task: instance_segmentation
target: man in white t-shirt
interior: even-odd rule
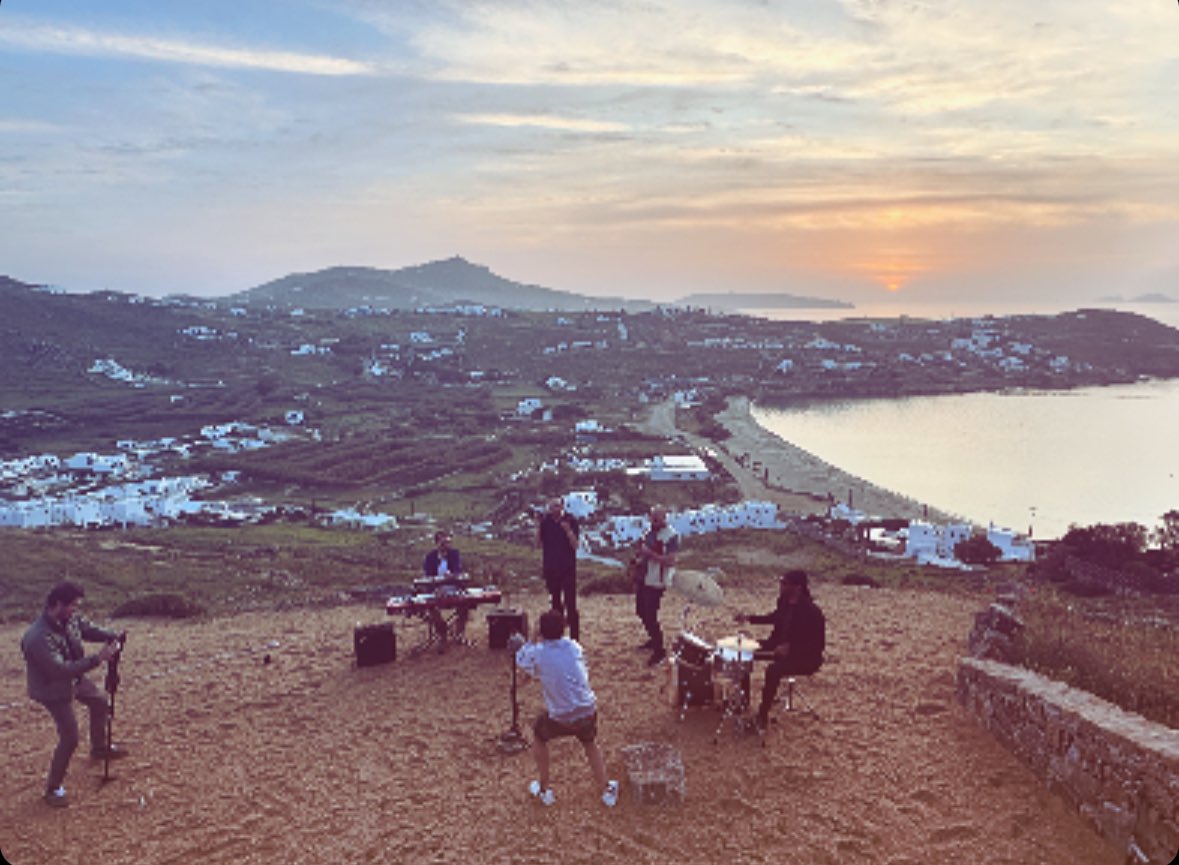
[[[549,784],[550,756],[548,742],[561,737],[575,737],[581,742],[594,779],[600,789],[603,803],[608,807],[616,805],[619,786],[617,781],[607,779],[603,756],[596,742],[597,728],[597,708],[596,697],[590,685],[582,648],[577,642],[564,636],[565,618],[559,611],[549,610],[539,618],[539,640],[519,646],[516,652],[516,663],[521,670],[539,680],[546,709],[535,720],[533,750],[538,776],[529,786],[530,793],[546,805],[554,804],[555,796]]]

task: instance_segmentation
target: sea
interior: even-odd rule
[[[993,524],[1044,539],[1061,537],[1072,525],[1135,522],[1154,529],[1168,510],[1179,510],[1179,378],[1063,391],[1024,390],[916,397],[819,402],[783,410],[754,405],[753,417],[763,428],[853,475],[979,525]],[[837,310],[745,310],[750,314],[776,319],[827,321],[845,318],[914,316],[928,319],[1061,312],[1073,307],[903,306],[888,303],[880,307]],[[1178,304],[1085,304],[1137,312],[1179,328]]]

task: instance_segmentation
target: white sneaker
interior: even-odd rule
[[[607,785],[601,797],[602,801],[607,807],[612,808],[617,804],[619,789],[619,784],[617,780],[610,780]]]
[[[542,790],[539,780],[534,780],[530,782],[528,789],[530,794],[539,800],[543,805],[549,806],[555,803],[555,796],[551,788]]]

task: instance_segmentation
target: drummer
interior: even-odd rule
[[[738,623],[769,624],[774,628],[767,639],[760,642],[757,657],[772,660],[766,670],[761,702],[757,714],[757,726],[764,731],[768,723],[768,715],[782,679],[793,675],[812,675],[822,665],[825,646],[825,617],[813,600],[809,589],[807,572],[801,570],[789,570],[779,578],[779,594],[775,609],[767,615],[747,615],[739,613],[735,618]]]

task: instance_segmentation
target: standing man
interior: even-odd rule
[[[571,639],[579,640],[579,615],[576,603],[576,552],[578,548],[580,528],[577,519],[565,510],[563,501],[559,496],[550,501],[544,514],[538,521],[535,542],[542,550],[542,569],[544,581],[551,597],[551,608],[563,614],[568,624]]]
[[[648,664],[654,666],[666,657],[663,635],[659,620],[659,612],[663,593],[672,583],[679,544],[679,534],[668,524],[666,510],[661,506],[652,507],[650,515],[650,529],[641,541],[638,554],[646,562],[646,570],[642,581],[636,589],[636,612],[648,633],[648,641],[639,648],[653,650]]]
[[[549,784],[550,756],[548,742],[561,737],[576,737],[582,744],[586,758],[598,788],[602,790],[601,798],[606,807],[614,807],[617,801],[619,786],[616,780],[607,780],[603,756],[596,742],[597,726],[597,710],[596,697],[590,686],[582,649],[577,642],[564,636],[565,618],[555,609],[542,614],[539,621],[539,640],[525,645],[519,635],[515,636],[516,663],[521,670],[539,680],[546,709],[535,720],[533,750],[538,776],[529,786],[529,792],[547,806],[554,803],[555,796]]]
[[[69,764],[80,738],[72,702],[76,699],[89,709],[91,757],[96,759],[125,757],[126,750],[112,744],[107,753],[106,734],[108,703],[106,695],[84,675],[117,655],[120,647],[119,634],[97,626],[77,612],[85,591],[77,584],[65,581],[53,587],[48,595],[43,613],[22,636],[21,649],[26,661],[28,694],[49,712],[57,727],[58,742],[51,761],[44,799],[51,807],[66,807],[68,803],[63,783]],[[85,656],[83,640],[106,643],[95,655]]]
[[[766,670],[762,696],[757,716],[757,726],[764,731],[768,723],[768,714],[782,679],[793,675],[811,675],[822,666],[825,647],[825,617],[810,595],[807,573],[801,569],[784,572],[779,581],[779,596],[774,611],[765,615],[751,615],[737,614],[736,621],[754,624],[770,624],[774,627],[769,637],[761,642],[757,656],[769,655],[771,662]]]

